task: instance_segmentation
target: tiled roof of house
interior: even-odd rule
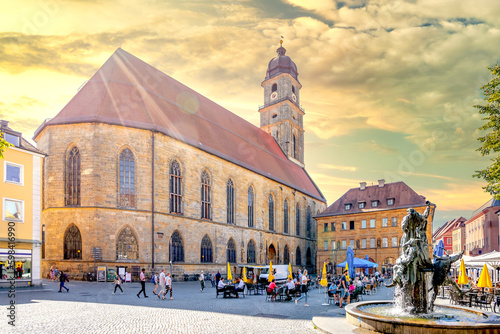
[[[345,194],[332,204],[323,212],[316,217],[352,214],[365,212],[415,207],[423,206],[427,203],[425,197],[419,195],[407,185],[403,182],[386,183],[380,180],[378,185],[369,186],[354,188],[349,190]],[[351,204],[351,208],[346,211],[345,204]],[[359,203],[366,203],[364,208],[359,208]],[[393,205],[388,204],[388,199],[393,199]],[[372,207],[373,201],[377,201],[377,207]]]
[[[490,207],[495,207],[500,206],[500,200],[497,200],[493,198],[489,200],[479,208],[472,213],[471,218],[473,218],[474,217],[485,209],[489,208]]]
[[[23,138],[21,133],[14,130],[8,126],[9,122],[5,120],[1,120],[0,123],[0,132],[7,133],[14,135],[20,138],[18,147],[25,150],[36,153],[44,155],[45,154],[30,143],[25,139]]]
[[[48,126],[63,124],[70,124],[95,122],[156,131],[248,169],[302,192],[321,201],[326,202],[325,198],[304,169],[289,160],[271,135],[217,104],[125,51],[119,48],[54,118],[40,126],[35,133],[35,138]]]

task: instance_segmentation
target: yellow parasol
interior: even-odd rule
[[[349,281],[350,283],[349,270],[348,265],[346,261],[345,271],[346,269],[347,271],[346,278],[348,283]]]
[[[230,266],[229,262],[228,261],[227,268],[227,279],[228,281],[232,281],[233,278],[232,277]]]
[[[273,282],[271,281],[275,278],[274,277],[272,273],[273,271],[272,262],[270,262],[270,265],[268,277],[268,282]]]
[[[482,271],[477,284],[477,287],[486,288],[492,288],[492,284],[491,279],[489,274],[488,269],[486,264],[484,264]]]
[[[242,278],[244,283],[247,283],[246,272],[246,267],[244,267],[243,270],[243,275],[242,273],[243,278]]]
[[[292,270],[291,263],[289,263],[288,274],[288,278],[293,280],[293,275]]]
[[[465,266],[463,258],[462,257],[461,261],[459,273],[459,276],[457,284],[468,284],[469,282],[468,277],[466,273]]]
[[[321,281],[320,280],[320,285],[325,287],[329,284],[328,283],[326,276],[326,263],[324,262],[322,274]]]

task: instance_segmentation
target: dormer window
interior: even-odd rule
[[[346,203],[344,207],[346,211],[351,210],[352,204],[348,203],[347,205]]]
[[[366,204],[366,202],[359,202],[358,205],[359,210],[360,209],[364,209]]]
[[[390,206],[394,205],[394,200],[396,199],[392,198],[388,198],[390,199],[387,199],[387,205]]]
[[[4,139],[9,143],[17,147],[19,147],[19,136],[13,135],[8,133],[4,133]]]
[[[378,205],[379,201],[377,200],[375,200],[371,202],[371,207],[378,207]]]

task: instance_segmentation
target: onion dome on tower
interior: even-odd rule
[[[291,58],[285,55],[286,49],[282,45],[283,41],[280,41],[280,47],[276,51],[278,55],[269,62],[268,67],[266,74],[265,80],[269,79],[282,73],[289,73],[292,77],[298,81],[298,73],[296,64],[291,60]]]

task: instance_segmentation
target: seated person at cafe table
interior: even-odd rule
[[[275,300],[277,293],[276,287],[277,289],[277,287],[275,283],[275,279],[273,279],[271,283],[269,285],[267,289],[267,293],[271,295],[272,295],[271,300],[271,301],[275,301]]]
[[[295,284],[290,277],[288,280],[286,284],[286,293],[287,297],[286,299],[287,301],[292,300],[291,294],[295,294],[297,291]]]
[[[242,292],[243,293],[245,288],[245,284],[240,276],[238,279],[238,285],[235,290],[236,296],[236,298],[239,298],[238,292]]]
[[[218,283],[218,289],[224,291],[224,296],[227,291],[229,295],[229,297],[231,292],[235,293],[237,297],[237,293],[235,291],[235,287],[229,284],[224,284],[224,280],[221,276],[221,278]]]
[[[328,291],[328,295],[329,297],[333,297],[335,298],[335,302],[337,305],[339,301],[338,296],[337,285],[332,281],[330,285],[329,286]]]

